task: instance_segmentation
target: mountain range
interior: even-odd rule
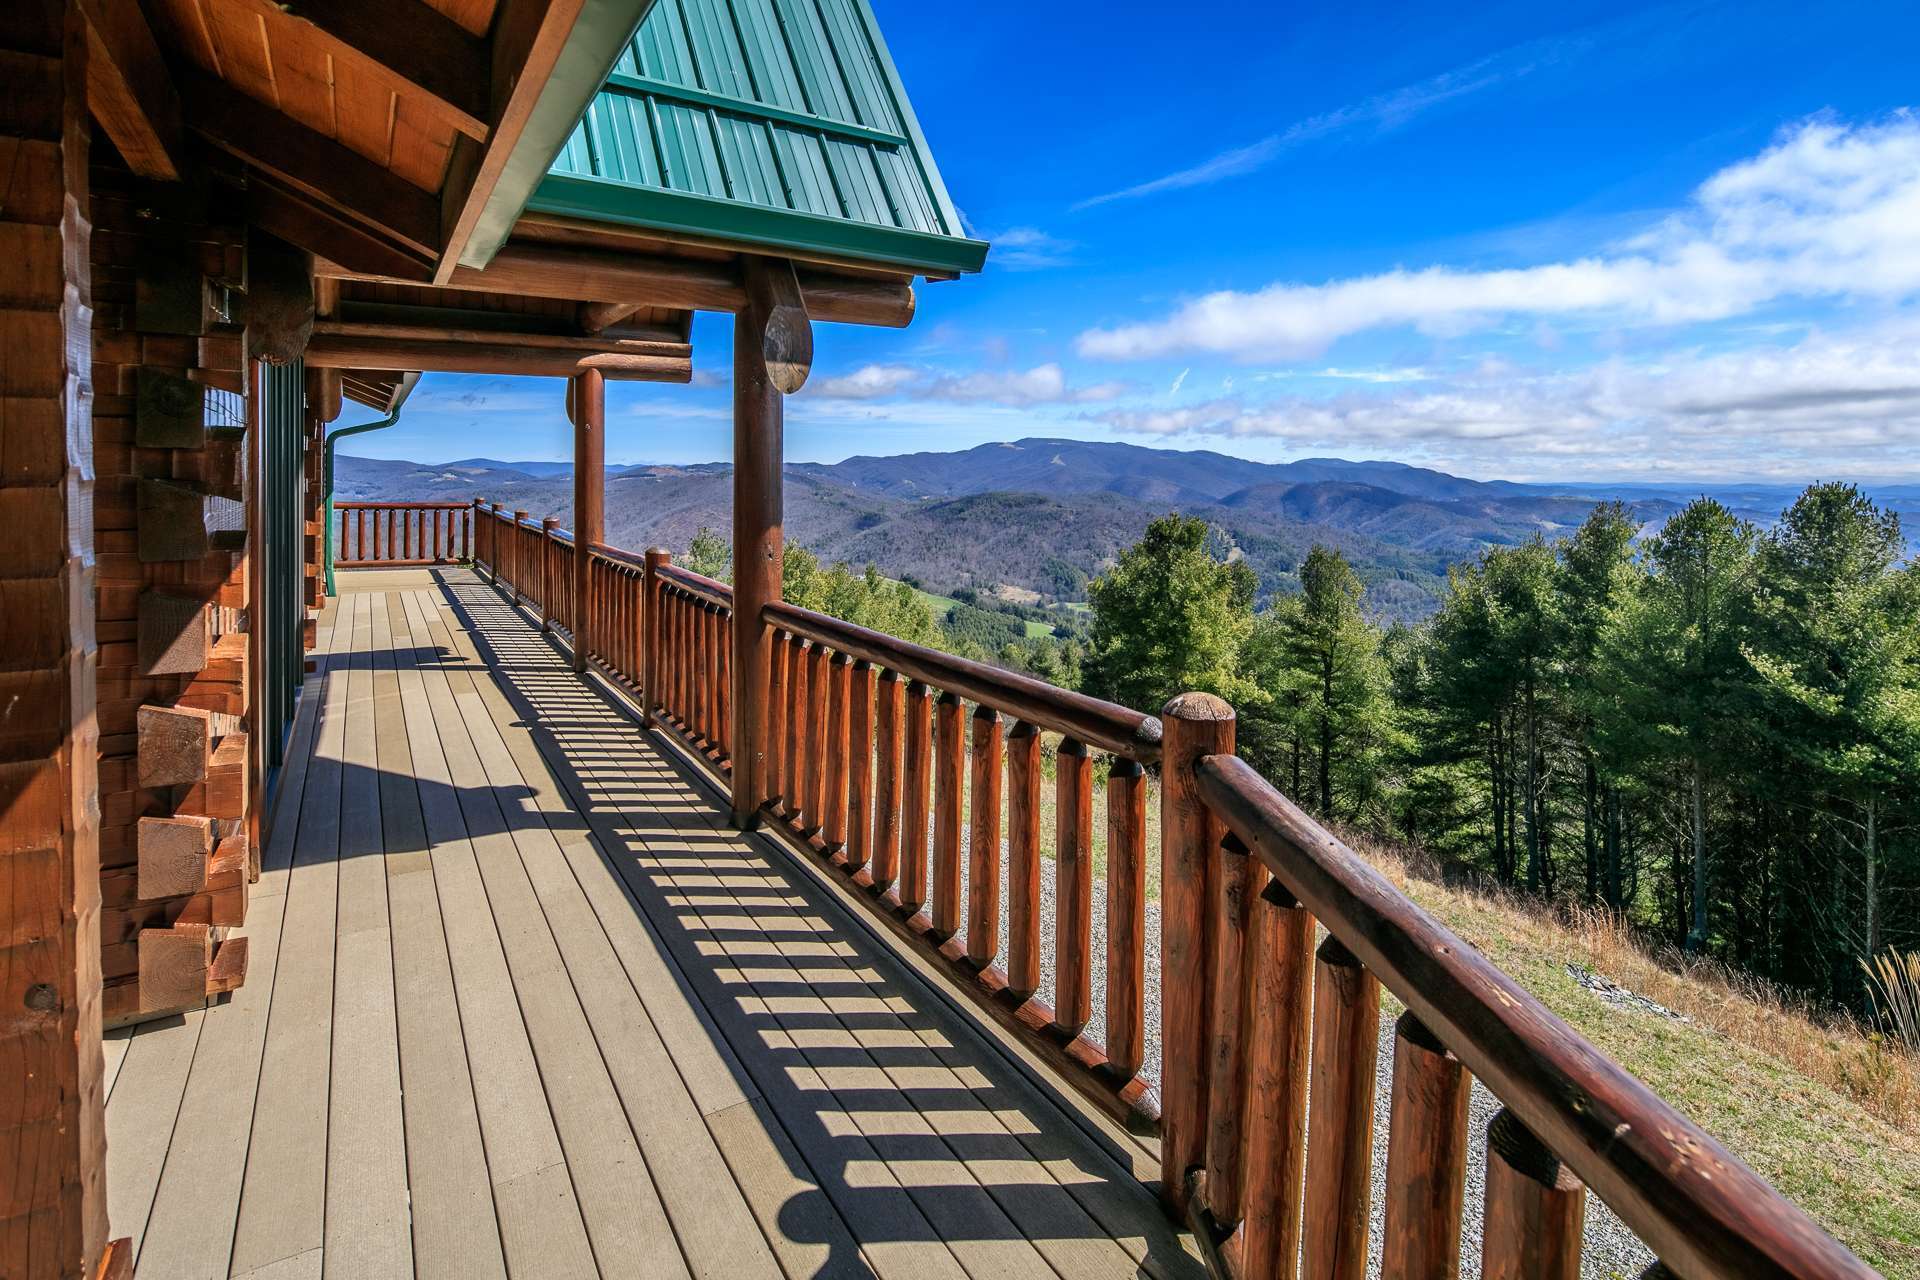
[[[1382,618],[1418,619],[1436,607],[1448,566],[1490,546],[1515,544],[1538,533],[1554,540],[1572,531],[1601,500],[1621,500],[1644,526],[1657,525],[1699,493],[1712,493],[1758,524],[1772,521],[1799,490],[1793,485],[1552,485],[1473,480],[1395,462],[1319,459],[1267,464],[1213,452],[1164,450],[1119,443],[1033,438],[953,452],[851,458],[835,464],[793,463],[786,468],[787,536],[826,560],[868,564],[942,594],[965,588],[1018,603],[1084,600],[1087,584],[1157,516],[1174,509],[1209,520],[1229,553],[1244,556],[1259,576],[1263,595],[1294,589],[1298,563],[1316,541],[1342,550],[1368,585],[1368,608]],[[567,524],[572,514],[569,464],[472,458],[439,465],[341,456],[336,467],[336,500],[459,500],[477,496]],[[682,551],[702,525],[724,534],[729,522],[731,465],[609,467],[606,508],[607,541],[634,551],[656,544]],[[1875,499],[1920,521],[1920,485],[1874,487]]]

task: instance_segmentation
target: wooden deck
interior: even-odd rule
[[[349,576],[322,626],[320,675],[308,682],[249,919],[250,978],[228,1003],[107,1039],[111,1232],[136,1241],[138,1275],[160,1278],[717,1276],[878,1274],[924,1280],[952,1277],[1200,1275],[1200,1267],[1127,1165],[1128,1148],[1031,1080],[809,872],[765,840],[728,831],[715,796],[498,595],[463,570]]]

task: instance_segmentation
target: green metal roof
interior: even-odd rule
[[[657,0],[528,203],[529,210],[943,273],[981,269],[988,245],[965,236],[866,0]]]

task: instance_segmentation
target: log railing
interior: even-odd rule
[[[1381,990],[1405,1004],[1392,1039],[1381,1275],[1388,1280],[1459,1276],[1468,1153],[1483,1144],[1486,1172],[1480,1249],[1485,1277],[1578,1277],[1588,1186],[1662,1259],[1650,1275],[1864,1279],[1875,1274],[1706,1134],[1608,1059],[1233,756],[1234,713],[1210,695],[1182,695],[1155,718],[779,602],[761,617],[775,643],[768,699],[764,817],[813,854],[900,937],[1110,1116],[1159,1135],[1163,1197],[1193,1228],[1216,1276],[1358,1280],[1367,1274]],[[634,695],[644,713],[724,770],[731,756],[730,589],[666,560],[593,547],[584,644],[595,666]],[[547,623],[570,632],[572,542],[563,532],[496,509],[476,523],[475,560]],[[1161,771],[1161,972],[1146,973],[1148,768]],[[1092,949],[1095,756],[1105,757],[1107,945]],[[1042,877],[1051,854],[1056,900],[1052,1004],[1042,1000]],[[1158,1082],[1145,1058],[1143,1011],[1150,982],[1163,994]],[[1484,1136],[1467,1132],[1473,1078],[1503,1104]],[[1105,965],[1105,1036],[1089,1038],[1094,965]],[[1042,787],[1053,788],[1055,840],[1042,849]],[[1004,856],[1010,897],[1003,939],[998,895]],[[1044,777],[1043,743],[1056,742],[1051,782]]]
[[[768,812],[861,890],[895,931],[925,952],[956,985],[1115,1118],[1142,1132],[1158,1123],[1157,1100],[1144,1074],[1147,827],[1145,767],[1159,760],[1160,724],[1153,717],[783,603],[764,612],[776,640],[769,696]],[[1095,755],[1106,756],[1106,946],[1098,955],[1093,945]],[[1043,1001],[1043,859],[1052,855],[1054,876],[1053,1001]],[[1100,1044],[1090,1038],[1094,965],[1104,965],[1105,1033]],[[1055,793],[1055,840],[1042,849],[1043,786]],[[1044,777],[1043,734],[1058,735],[1052,781]],[[1006,937],[1000,935],[1002,858],[1008,886]]]
[[[334,564],[340,568],[387,566],[420,566],[458,563],[471,557],[474,532],[473,509],[464,502],[336,502],[333,507],[337,519]]]

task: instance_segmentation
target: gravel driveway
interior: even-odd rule
[[[1653,1255],[1597,1197],[1588,1196],[1582,1276],[1587,1280],[1637,1277],[1654,1259]],[[1463,1232],[1462,1275],[1479,1275],[1485,1171],[1485,1130],[1500,1107],[1493,1095],[1476,1081],[1472,1089],[1469,1154]],[[1385,1174],[1394,1036],[1393,1019],[1383,1016],[1378,1059],[1374,1137],[1370,1274],[1378,1274],[1383,1227]],[[1161,1055],[1160,983],[1160,914],[1158,901],[1147,903],[1146,1002],[1145,1012],[1146,1046],[1143,1075],[1158,1081]],[[1096,879],[1093,896],[1092,945],[1092,1019],[1085,1033],[1095,1043],[1105,1042],[1105,884]],[[1052,859],[1042,858],[1042,998],[1052,1002],[1055,942],[1055,866]],[[1009,926],[1006,860],[1003,849],[1000,899],[1002,959]],[[963,829],[962,875],[965,902],[966,860]]]

